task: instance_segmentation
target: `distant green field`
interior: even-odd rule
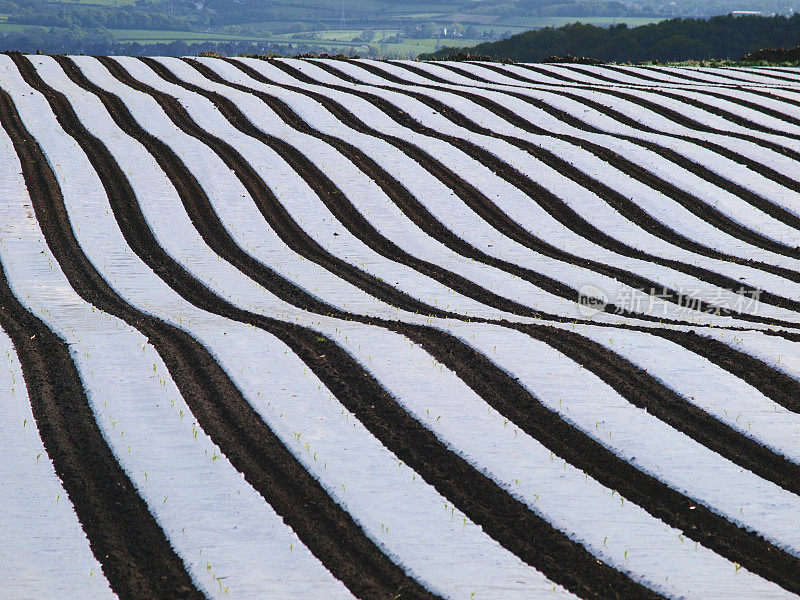
[[[141,44],[164,43],[175,41],[182,41],[187,43],[239,41],[252,42],[270,42],[284,44],[306,44],[320,46],[336,52],[360,47],[365,49],[365,45],[349,42],[363,30],[353,31],[349,39],[338,40],[334,37],[327,39],[302,38],[293,39],[291,34],[283,34],[271,36],[255,36],[209,33],[203,32],[152,30],[110,30],[119,42],[128,43],[137,42]]]
[[[468,39],[461,39],[457,38],[453,39],[440,40],[429,38],[424,39],[409,39],[397,44],[386,44],[382,45],[373,43],[369,44],[373,47],[377,48],[384,57],[393,58],[413,58],[422,53],[436,51],[438,42],[442,46],[458,47],[469,46],[473,46],[481,42],[480,40]]]
[[[424,12],[420,13],[395,13],[394,16],[402,18],[424,20],[435,21],[443,19],[447,16],[447,13],[439,12]]]
[[[119,6],[134,5],[137,0],[60,0],[61,3],[66,4],[75,4],[85,6],[100,6],[104,7],[109,6]]]
[[[325,51],[367,53],[368,47],[365,43],[352,41],[365,30],[353,27],[305,32],[285,32],[269,34],[266,30],[274,31],[265,23],[265,35],[252,35],[199,31],[114,29],[110,31],[118,41],[125,43],[137,42],[142,44],[163,43],[178,41],[189,43],[214,42],[262,42],[314,46]],[[518,17],[502,19],[488,23],[471,22],[463,13],[432,12],[437,9],[446,8],[452,12],[453,5],[418,3],[393,9],[393,16],[414,20],[436,20],[443,25],[455,21],[474,27],[479,32],[490,32],[496,35],[504,32],[519,33],[527,30],[551,26],[555,27],[578,21],[604,26],[626,22],[631,27],[659,21],[661,19],[597,17],[558,17],[546,18]],[[479,39],[447,38],[405,39],[399,43],[382,43],[384,39],[397,34],[402,30],[395,28],[380,28],[374,30],[373,39],[368,43],[375,53],[388,57],[413,57],[421,53],[432,52],[442,46],[459,47],[472,46],[484,41]],[[62,0],[66,2],[111,6],[130,4],[135,0]],[[20,31],[31,26],[5,23],[0,14],[0,31]]]
[[[7,23],[0,19],[0,31],[21,31],[27,28],[32,27],[28,25],[15,24],[11,24]]]
[[[184,31],[154,30],[145,30],[111,29],[110,31],[115,38],[121,42],[158,43],[177,41],[194,42],[213,41],[263,41],[264,37],[217,33]]]

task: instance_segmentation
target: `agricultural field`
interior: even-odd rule
[[[381,28],[374,29],[374,37],[368,43],[356,39],[365,29],[326,29],[302,31],[291,31],[292,23],[265,23],[260,26],[272,27],[281,32],[265,34],[234,34],[223,31],[186,31],[164,30],[109,29],[116,40],[122,43],[136,42],[146,44],[180,41],[188,43],[244,41],[313,46],[318,51],[368,54],[373,57],[392,58],[414,58],[421,54],[434,52],[444,46],[460,48],[479,44],[486,39],[475,37],[424,37],[418,38],[403,36],[403,29]],[[442,23],[444,28],[451,27],[455,23],[472,26],[477,35],[488,33],[495,39],[510,35],[547,27],[559,27],[570,23],[581,22],[605,27],[622,23],[633,27],[662,21],[656,18],[618,17],[515,17],[501,19],[495,15],[474,21],[475,15],[435,13],[431,14],[396,15],[404,23],[424,22],[432,19]],[[23,25],[5,25],[0,21],[0,30],[23,30]],[[398,33],[402,35],[400,41],[396,41]]]
[[[800,594],[800,69],[240,58],[142,58],[0,54],[0,478],[0,586],[6,598],[239,599],[644,599],[779,600]]]

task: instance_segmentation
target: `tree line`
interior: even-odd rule
[[[689,60],[736,59],[764,48],[800,46],[800,13],[792,16],[719,16],[706,19],[679,18],[632,28],[622,24],[606,28],[578,23],[555,28],[547,28],[525,32],[497,42],[483,43],[468,49],[445,48],[419,58],[443,58],[460,52],[500,59],[537,62],[552,56],[581,56],[612,62],[684,61]]]

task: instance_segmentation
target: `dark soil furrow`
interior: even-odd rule
[[[130,306],[109,287],[83,253],[73,233],[60,191],[46,160],[39,150],[27,167],[30,171],[49,173],[48,184],[37,189],[33,200],[49,245],[74,289],[87,301],[133,325],[146,335],[164,360],[178,388],[204,431],[208,434],[235,466],[335,576],[360,598],[394,598],[399,591],[407,598],[430,598],[434,597],[387,558],[343,509],[331,499],[319,483],[300,464],[256,413],[210,353],[189,334]],[[132,249],[154,272],[188,301],[213,313],[259,326],[285,341],[338,397],[358,396],[360,402],[374,401],[374,390],[365,390],[363,382],[369,379],[353,359],[328,339],[315,332],[269,319],[246,318],[191,277],[158,246],[145,222],[129,184],[108,150],[81,125],[66,97],[45,85],[26,58],[16,54],[13,58],[27,82],[43,94],[51,105],[61,126],[83,147],[104,184],[116,217]]]
[[[603,146],[571,135],[553,133],[540,128],[495,101],[469,91],[462,91],[460,95],[501,117],[517,127],[535,135],[547,136],[578,146],[600,158],[621,172],[674,200],[687,210],[706,221],[718,229],[730,235],[760,248],[780,254],[797,258],[800,254],[798,248],[785,245],[752,230],[740,224],[689,193],[662,179],[650,171]],[[496,136],[525,149],[535,145],[513,136],[494,134]],[[472,123],[472,129],[476,131],[475,127],[484,129],[462,114],[460,121]],[[420,99],[421,93],[402,90],[395,90]],[[426,88],[453,93],[453,90],[430,85]],[[422,70],[404,63],[403,68],[424,74]],[[428,104],[432,106],[443,103],[429,98]],[[369,65],[359,65],[366,70],[377,69]],[[667,91],[659,90],[664,96],[671,96]],[[609,91],[614,96],[622,93]]]
[[[620,88],[603,88],[603,93],[630,101],[640,105],[670,120],[692,129],[746,140],[768,149],[796,160],[800,157],[800,152],[788,145],[784,145],[746,132],[739,132],[716,128],[703,123],[676,110],[667,107],[657,102],[644,99],[637,95]],[[675,100],[684,101],[684,97],[676,97]],[[663,89],[659,88],[656,93],[662,94]]]
[[[532,72],[562,81],[571,84],[579,84],[582,82],[578,82],[574,79],[559,73],[552,72],[548,70],[533,64],[521,63],[514,65],[526,69]],[[531,83],[541,83],[532,78]]]
[[[346,407],[380,439],[383,444],[506,547],[544,572],[553,579],[586,598],[661,598],[615,570],[598,561],[581,546],[571,541],[452,452],[431,433],[403,410],[368,372],[363,370],[342,348],[315,332],[289,325],[285,326],[294,332],[294,340],[286,335],[282,337]],[[425,595],[407,583],[395,586],[403,591],[403,598]],[[233,402],[225,417],[236,421],[238,407]],[[268,329],[263,321],[251,315],[247,321],[258,327]],[[298,501],[316,510],[319,506],[300,497]],[[166,278],[167,282],[180,293],[182,285]],[[369,597],[377,597],[368,589],[361,593]],[[297,532],[296,523],[286,520]],[[225,446],[220,444],[224,453],[230,457]],[[275,506],[280,514],[283,507]],[[163,251],[152,246],[150,250]],[[195,298],[190,300],[202,306]],[[156,244],[154,239],[146,245]],[[251,442],[255,447],[258,438]],[[198,419],[205,430],[203,420]]]
[[[651,82],[659,84],[664,84],[669,85],[669,81],[645,74],[645,68],[640,67],[634,72],[632,72],[614,65],[604,64],[599,66],[604,70],[642,80],[647,82]],[[619,80],[614,80],[621,85],[627,85],[626,82]]]
[[[370,102],[398,122],[419,133],[447,141],[488,167],[499,176],[519,188],[568,228],[597,244],[614,252],[670,267],[731,291],[745,290],[748,294],[758,293],[766,303],[789,308],[793,302],[762,290],[758,291],[743,283],[698,266],[651,255],[629,246],[602,232],[577,214],[561,200],[491,153],[476,145],[456,137],[444,135],[420,124],[396,106],[369,93],[344,87],[331,86],[340,91],[360,97]],[[796,281],[800,280],[800,273],[765,263],[726,255],[683,237],[656,220],[619,192],[592,179],[581,170],[545,151],[528,147],[527,151],[555,170],[598,195],[626,217],[647,231],[679,247],[708,257],[751,266]],[[461,115],[437,103],[426,102],[433,108],[459,124],[474,130],[476,126]],[[272,63],[305,83],[317,84],[314,80],[305,78],[303,74],[282,62],[276,61]],[[259,73],[246,71],[251,76],[258,79]],[[487,131],[478,131],[483,134],[499,137]],[[428,98],[421,96],[419,100],[425,102]],[[506,140],[514,144],[518,140]],[[738,315],[746,319],[748,315]],[[302,93],[302,88],[296,90]]]
[[[739,185],[719,174],[694,162],[666,146],[642,140],[631,135],[613,134],[595,128],[568,115],[575,121],[575,125],[586,131],[601,133],[623,139],[649,149],[657,153],[685,169],[732,193],[768,214],[796,228],[800,220],[795,214],[780,208],[765,198]],[[691,136],[663,132],[643,124],[619,111],[599,102],[588,99],[567,90],[559,90],[554,93],[564,96],[609,116],[622,123],[638,130],[670,138],[683,140],[712,151],[736,162],[793,191],[800,192],[800,181],[775,170],[752,157],[729,149],[721,144]],[[563,112],[545,102],[527,98],[552,114],[557,115]],[[644,108],[649,108],[646,103],[636,102]],[[786,157],[786,152],[780,152]]]
[[[497,370],[487,358],[467,345],[456,345],[437,338],[437,333],[428,331],[426,337],[416,337],[411,333],[405,333],[455,373],[494,408],[557,455],[588,474],[607,487],[619,491],[623,497],[639,505],[653,516],[682,531],[688,537],[795,593],[800,592],[800,559],[782,551],[756,534],[744,530],[674,490],[657,479],[643,473],[545,407],[514,379],[503,371]],[[736,454],[742,447],[726,427],[688,403],[640,369],[598,343],[563,329],[521,326],[520,330],[544,342],[584,366],[635,405],[645,409],[696,439],[715,437],[713,446],[718,449],[729,441],[733,444],[729,450]],[[783,476],[796,477],[797,466],[785,461],[788,470]],[[687,344],[678,334],[667,337],[682,345]],[[754,450],[764,456],[770,452],[761,447]],[[683,422],[684,429],[676,423],[679,419]]]
[[[736,222],[697,198],[601,145],[566,134],[557,134],[541,129],[495,101],[465,90],[460,94],[529,133],[555,138],[582,148],[595,155],[627,175],[671,198],[692,213],[732,236],[767,250],[793,257],[800,252],[797,248],[786,246],[759,234]],[[541,160],[540,155],[550,155],[552,161],[554,157],[547,151],[514,136],[498,134],[476,123],[461,113],[417,91],[397,89],[391,86],[383,86],[387,89],[410,96],[428,105],[459,125],[476,132],[498,138],[526,150]],[[638,214],[641,219],[646,213],[637,207],[632,206],[633,202],[625,198],[623,202],[628,210],[622,211],[618,197],[614,206],[628,218],[632,220],[631,214]],[[359,64],[362,68],[381,76],[381,71],[371,65]],[[318,65],[337,75],[347,77],[324,62]],[[427,88],[453,93],[450,89],[431,85]],[[409,70],[424,72],[405,63],[403,67]],[[604,90],[605,93],[620,96],[618,92]],[[647,222],[655,221],[648,215]],[[526,103],[529,98],[522,96]],[[389,75],[387,79],[392,80],[393,76]],[[625,98],[633,101],[635,97]]]
[[[748,548],[758,556],[760,560],[769,557],[771,560],[762,561],[766,563],[760,566],[755,564],[757,562],[751,557],[746,557],[749,563],[754,565],[752,568],[761,570],[758,572],[767,573],[769,578],[777,578],[783,581],[782,585],[793,585],[786,576],[781,574],[785,569],[781,567],[776,566],[776,562],[772,560],[774,549],[768,545],[764,546],[763,540],[759,542],[757,537],[753,536],[753,540],[750,540]],[[367,426],[369,426],[371,430],[376,431],[376,430],[380,431],[380,427],[393,427],[392,423],[393,423],[392,419],[410,419],[406,413],[392,403],[387,405],[387,407],[382,407],[382,410],[388,410],[389,412],[376,417],[372,412],[373,407],[371,405],[368,409],[366,405],[355,405],[352,409],[363,422],[372,424]],[[499,376],[503,373],[496,369],[488,370],[484,364],[481,369],[473,368],[470,374],[465,374],[464,367],[458,367],[462,370],[460,374],[466,381],[466,378],[471,377],[473,382],[480,380],[493,382],[492,383],[489,388],[495,388]],[[714,517],[713,514],[708,511],[711,515],[709,518],[713,520],[716,519],[712,524],[704,522],[703,526],[706,527],[715,526],[720,528],[715,535],[710,535],[708,539],[715,539],[721,537],[742,535],[741,530],[722,519],[718,517]],[[510,534],[506,531],[505,533],[502,528],[496,524],[493,526],[498,528],[493,535],[500,537],[505,539],[505,544],[517,544],[521,543],[520,540],[512,540],[508,539]],[[448,348],[453,348],[459,352],[470,351],[476,354],[468,347],[462,344],[453,344],[452,340],[449,335],[444,338]],[[391,438],[391,432],[387,431],[378,436],[385,444],[389,445],[383,436],[386,436],[386,439],[395,441],[391,442],[394,445],[400,445],[402,441],[397,441],[396,438]],[[410,329],[406,328],[403,333],[414,339],[414,336],[417,336],[417,340],[421,342],[427,338],[421,337],[416,333],[412,333]],[[409,424],[414,434],[421,433],[425,435],[426,430],[419,432],[415,429],[419,426],[412,420]],[[434,332],[426,328],[421,328],[427,336],[432,337],[434,336]],[[595,369],[599,369],[600,362],[596,360],[592,363]],[[539,555],[537,560],[541,562],[546,562],[548,559]],[[691,527],[686,527],[691,531],[687,531],[687,534],[691,537],[693,537]],[[629,498],[633,497],[626,492],[622,492],[622,488],[617,488]],[[449,458],[449,453],[445,453],[442,460]],[[414,465],[414,468],[418,468],[409,459],[407,461],[409,465]],[[561,448],[562,452],[568,450],[568,445]],[[726,550],[723,548],[717,551],[724,552],[734,551],[732,550]],[[436,353],[444,357],[444,352],[440,350]],[[480,507],[476,507],[472,506],[472,511],[478,511]],[[491,379],[487,379],[485,374],[487,370]],[[495,395],[491,396],[497,402],[497,395],[495,392]],[[681,497],[679,501],[683,502],[687,499]],[[393,414],[394,409],[400,412],[397,414]],[[425,478],[425,474],[418,469],[418,470]],[[695,535],[700,536],[700,533],[695,531]],[[573,352],[580,352],[576,348]],[[418,458],[415,460],[425,460],[422,458]],[[555,568],[553,565],[547,568]],[[524,549],[520,551],[531,551]],[[615,457],[613,458],[619,461],[619,459]],[[627,468],[632,468],[629,464]],[[664,486],[668,492],[668,487]],[[720,531],[724,532],[724,536],[720,532]],[[458,493],[456,489],[454,494]],[[584,354],[588,354],[588,352],[584,352]],[[608,373],[605,377],[609,377]],[[434,443],[438,444],[438,440]],[[678,517],[670,517],[674,519]],[[487,528],[485,524],[483,528]],[[695,511],[692,511],[693,516]],[[746,534],[751,536],[753,534]],[[743,562],[742,564],[749,564]],[[429,342],[431,345],[433,342]],[[660,485],[664,485],[657,482]]]
[[[714,75],[728,79],[737,84],[762,85],[770,85],[769,83],[763,84],[754,83],[752,79],[735,75],[734,76],[735,70],[728,68],[715,69],[719,72],[714,74]],[[785,81],[795,83],[797,83],[797,80],[791,78],[773,74],[770,72],[767,77],[777,80],[775,81]],[[765,75],[764,73],[756,71],[754,74]]]
[[[789,133],[752,120],[744,116],[732,112],[726,109],[707,102],[670,91],[664,88],[660,88],[656,91],[663,96],[700,109],[720,117],[730,122],[753,131],[783,137],[792,140],[800,140],[800,134]],[[753,104],[736,98],[735,103],[747,108],[753,108]],[[768,114],[766,107],[759,107],[757,112]],[[762,145],[769,143],[777,145],[778,144],[757,138]],[[788,115],[783,115],[781,120],[787,121]],[[705,95],[714,96],[714,94],[703,92]],[[787,149],[791,152],[791,146]]]
[[[715,430],[721,424],[696,409],[689,418],[676,418],[666,415],[662,415],[667,421],[682,430],[690,431],[696,428],[695,432],[691,435],[696,439],[703,439],[703,443],[728,456],[738,455],[739,456],[748,455],[753,457],[762,454],[766,457],[772,454],[768,451],[764,455],[764,448],[757,444],[753,444],[752,440],[748,440],[735,451],[723,450],[721,446],[715,446],[714,435],[708,436],[701,432],[710,432]],[[795,473],[800,474],[791,464],[787,463],[777,468],[778,471],[782,471],[785,473],[777,477],[774,473],[767,477],[771,480],[777,480],[788,482],[794,477]],[[288,107],[281,107],[277,100],[271,99],[271,106],[276,109],[281,109],[284,111],[289,111]],[[217,77],[209,69],[207,74],[205,68],[200,71],[210,78],[225,81]],[[750,468],[756,468],[761,459],[757,459],[750,461]],[[381,172],[376,173],[371,171],[367,173],[371,176],[376,175],[380,177],[385,175]],[[725,430],[720,430],[722,434],[721,438],[729,437],[728,433],[723,432],[729,428],[723,426]],[[705,424],[698,427],[695,425],[704,421]],[[744,450],[744,446],[751,446],[750,450]],[[285,114],[284,119],[290,120],[289,116]],[[688,427],[687,424],[695,423],[696,424]],[[189,59],[190,64],[196,62]],[[655,413],[660,411],[656,410],[650,410]],[[249,89],[242,86],[237,86],[240,88]],[[300,119],[295,114],[294,119]],[[525,331],[529,330],[526,326]]]
[[[341,315],[335,308],[321,301],[243,251],[235,252],[229,250],[234,244],[230,234],[218,218],[206,193],[192,173],[168,145],[142,128],[130,113],[122,100],[91,82],[69,58],[60,56],[54,58],[73,82],[98,97],[117,125],[146,148],[169,178],[194,226],[214,251],[241,271],[247,271],[253,279],[283,300],[295,305],[302,305],[320,314]]]
[[[778,220],[792,227],[800,229],[800,217],[717,173],[692,161],[681,154],[659,143],[649,142],[630,135],[616,134],[599,129],[551,105],[545,101],[533,98],[525,94],[511,91],[501,92],[515,97],[550,114],[568,124],[587,132],[608,135],[628,141],[657,153],[668,160],[723,189],[730,192]],[[591,108],[637,130],[686,141],[695,145],[700,146],[732,160],[793,191],[800,192],[800,180],[794,179],[767,166],[750,157],[731,150],[720,144],[684,135],[666,133],[645,125],[609,106],[573,93],[567,88],[547,90],[552,93],[564,96]],[[735,100],[719,93],[718,97]]]
[[[696,93],[734,103],[741,106],[795,126],[800,126],[800,119],[788,114],[766,106],[741,98],[729,96],[723,93],[709,89],[704,89],[700,90],[690,90]],[[733,114],[728,110],[719,108],[719,110],[724,110],[726,114]],[[793,135],[781,132],[778,132],[779,135]],[[684,96],[676,94],[676,98],[683,98]],[[747,91],[747,88],[739,88]]]
[[[386,324],[385,326],[397,330],[422,344],[427,344],[426,348],[437,358],[441,360],[446,360],[448,351],[450,352],[457,351],[462,353],[466,352],[474,355],[478,354],[461,343],[454,343],[453,337],[425,328],[421,328],[413,326],[405,326],[401,324]],[[670,521],[675,523],[685,529],[690,536],[704,539],[706,543],[712,543],[712,541],[720,537],[722,531],[728,539],[734,539],[738,536],[743,535],[743,532],[723,519],[714,516],[709,510],[707,515],[704,518],[710,519],[711,523],[706,523],[705,527],[715,532],[704,537],[699,531],[692,534],[693,529],[697,529],[697,525],[682,521],[680,517],[669,517]],[[761,552],[756,552],[759,556],[759,565],[753,565],[753,568],[758,570],[771,578],[776,578],[788,586],[793,585],[786,575],[781,573],[785,571],[784,567],[776,568],[775,564],[765,559],[767,555]],[[588,364],[593,371],[597,371],[603,379],[611,381],[612,379],[609,371],[604,372],[601,367],[602,361],[596,359],[586,358],[592,355],[592,352],[580,349],[580,347],[573,343],[570,351],[572,355],[581,357],[579,360]],[[469,374],[464,375],[464,367],[460,367],[462,375],[465,379],[470,377],[472,381],[481,380],[486,381],[502,379],[504,375],[496,368],[489,369],[486,364],[482,364],[480,371],[474,370]],[[723,425],[721,430],[723,434],[720,438],[729,438],[721,444],[717,441],[713,441],[717,448],[721,448],[726,444],[732,441],[738,446],[735,450],[721,450],[727,454],[752,453],[741,445],[736,443],[736,433],[731,437]],[[715,548],[719,551],[735,557],[731,560],[753,560],[737,554],[734,547],[738,543],[732,543],[728,546],[723,542],[715,542]],[[614,482],[608,485],[616,485],[616,489],[623,489],[622,481],[628,479],[628,474],[624,477],[617,476],[601,471],[598,478],[605,482]],[[698,428],[698,431],[702,430],[704,426],[708,426],[712,430],[720,427],[720,424],[713,421],[707,422],[708,416],[703,417],[695,413],[694,418],[700,417],[700,423],[691,426]],[[770,452],[757,445],[754,449],[756,453],[762,455],[756,461],[766,459],[775,465],[774,457],[772,457]],[[663,515],[671,511],[666,509],[660,504],[657,503],[653,506],[643,502],[651,510],[662,518],[668,518]],[[652,489],[653,485],[660,489],[663,494],[676,494],[663,484],[651,481],[649,477],[638,474],[647,478],[648,483],[648,487]],[[642,406],[647,406],[647,403],[653,401],[644,399],[655,395],[650,391],[636,397],[635,404]],[[546,441],[550,448],[555,447],[555,451],[561,454],[569,451],[569,445],[561,446],[554,444],[553,440]],[[607,449],[600,450],[608,457],[613,457],[611,461],[617,461],[622,465],[624,469],[634,469],[630,465],[613,456]],[[612,384],[616,388],[620,389],[624,395],[637,395],[631,388],[636,386],[628,386],[628,390],[618,382]],[[481,395],[490,403],[496,404],[498,396],[496,392],[494,394],[488,393],[484,388]],[[440,343],[438,348],[430,342],[430,338],[436,338],[437,335],[441,341],[442,337],[448,343],[443,348]],[[687,507],[692,505],[691,501],[677,495],[680,499],[674,501],[682,503],[681,506]],[[749,548],[754,548],[753,544],[762,544],[764,540],[755,542],[757,536],[745,544]],[[575,430],[573,436],[577,435],[579,438],[588,440],[590,439]],[[671,399],[677,398],[677,402],[684,402],[669,391],[667,395],[672,394]],[[590,472],[595,476],[597,469],[592,466]],[[370,427],[374,431],[373,427],[378,427],[380,423],[374,422]],[[631,497],[628,488],[624,488],[626,496]],[[705,434],[707,444],[710,438],[715,437]],[[775,552],[772,547],[767,546],[768,548],[767,552]],[[673,422],[677,422],[674,416],[668,416]],[[653,379],[647,378],[652,386],[654,383]],[[503,536],[502,532],[496,532],[494,535]],[[536,328],[537,335],[540,335],[540,329]],[[669,410],[661,410],[662,413],[669,413]],[[507,542],[507,548],[514,542]],[[378,436],[383,440],[385,434]],[[531,396],[529,401],[536,402]],[[698,437],[702,437],[696,431],[695,433]],[[648,498],[649,502],[653,502],[652,498]],[[590,442],[595,445],[599,447],[596,443]],[[552,417],[558,419],[557,415]],[[539,437],[540,434],[533,433]],[[692,512],[692,515],[699,514]],[[665,396],[662,392],[661,397]],[[690,413],[693,409],[689,408]],[[794,478],[795,474],[790,475]],[[415,464],[410,461],[409,464]]]
[[[172,121],[185,133],[201,141],[214,151],[235,174],[250,194],[265,219],[287,245],[304,257],[335,273],[340,277],[359,287],[377,298],[412,312],[447,317],[448,313],[417,300],[374,276],[329,253],[295,222],[268,186],[252,167],[232,146],[198,126],[175,98],[142,83],[132,77],[117,63],[111,59],[100,58],[103,63],[115,77],[125,84],[154,98]],[[215,98],[217,108],[239,118],[230,122],[248,135],[259,133],[269,142],[271,147],[299,173],[329,208],[338,206],[336,195],[342,194],[333,184],[309,159],[281,140],[262,134],[245,119],[234,105],[219,98]],[[445,277],[454,284],[475,293],[477,286],[453,274]],[[343,215],[344,225],[350,225],[354,215]],[[159,62],[148,60],[147,64],[160,72]],[[427,265],[423,265],[429,271],[435,271]],[[362,221],[356,225],[365,226]],[[440,278],[443,273],[436,271]]]
[[[358,149],[340,139],[316,131],[303,121],[284,103],[266,94],[222,80],[214,72],[191,60],[187,59],[208,78],[257,96],[275,110],[288,125],[325,141],[335,148],[371,177],[407,216],[430,236],[462,255],[504,270],[532,283],[551,293],[575,302],[581,300],[575,289],[535,271],[491,257],[469,245],[440,223],[396,180]],[[398,138],[376,132],[335,103],[313,92],[305,92],[321,102],[343,122],[357,131],[380,138],[400,149],[450,188],[461,199],[497,230],[514,240],[542,254],[613,277],[637,289],[659,289],[667,299],[679,303],[680,295],[676,291],[661,287],[654,282],[623,270],[594,261],[577,257],[538,239],[509,218],[480,192],[421,149]],[[612,313],[618,309],[610,304],[606,309]]]
[[[777,79],[795,84],[800,83],[800,74],[796,68],[788,67],[772,67],[768,68],[741,68],[741,70],[750,73]]]
[[[800,217],[765,198],[730,180],[710,169],[692,161],[681,154],[660,143],[649,142],[630,135],[611,133],[595,127],[551,105],[545,101],[534,98],[524,93],[507,90],[497,91],[515,97],[552,115],[565,123],[587,132],[611,136],[617,139],[625,140],[654,152],[705,180],[735,195],[778,220],[792,227],[800,229]],[[638,130],[670,138],[680,139],[707,149],[732,160],[793,191],[800,192],[800,180],[794,179],[767,166],[750,157],[731,150],[720,144],[689,136],[663,132],[643,124],[613,108],[571,92],[569,88],[555,88],[548,91],[571,99],[610,117],[623,124]],[[794,152],[782,148],[781,154],[800,160],[800,153]],[[737,100],[721,94],[708,92],[713,96],[733,101]],[[636,103],[646,108],[648,103],[640,101]],[[502,69],[493,66],[492,70],[503,73]],[[452,70],[457,67],[448,65]],[[702,131],[709,131],[707,127]]]
[[[346,229],[373,250],[388,259],[408,266],[466,296],[495,308],[519,315],[532,317],[541,316],[540,312],[491,292],[460,275],[409,254],[379,233],[371,223],[354,208],[345,195],[307,156],[286,142],[255,127],[230,100],[220,95],[189,84],[181,80],[157,61],[146,61],[163,79],[209,99],[226,119],[242,133],[268,146],[281,156],[311,188]],[[171,107],[177,101],[169,95],[149,87],[147,90],[161,105],[173,121],[184,123],[185,131],[196,137],[203,135],[188,115],[181,115]],[[386,297],[387,302],[416,313],[440,316],[454,316],[453,314],[416,301],[416,305],[402,304]],[[330,254],[321,248],[320,264],[341,277],[340,260],[335,263],[329,258]],[[255,185],[269,189],[260,177],[254,172],[248,174],[248,184],[240,177],[244,185],[250,189]],[[372,280],[367,280],[356,284],[370,294],[377,296],[372,290]],[[205,135],[203,141],[216,151],[219,139]],[[238,153],[230,162],[247,163]],[[556,282],[543,277],[542,281],[553,289]],[[286,241],[290,248],[294,240],[287,237]],[[287,212],[282,218],[292,221]],[[390,286],[371,277],[386,287]],[[127,77],[124,83],[132,83]]]
[[[169,541],[111,451],[96,422],[81,380],[66,343],[16,299],[0,266],[0,325],[11,337],[20,359],[33,411],[42,440],[88,538],[90,546],[114,592],[124,599],[179,599],[202,598]],[[10,96],[0,87],[0,122],[11,138],[22,166],[22,171],[35,213],[43,230],[48,230],[49,205],[57,202],[58,187],[35,139],[25,130]],[[56,251],[60,242],[56,233],[48,239],[51,250]]]
[[[577,89],[593,90],[627,99],[692,129],[745,139],[794,159],[800,161],[800,152],[788,147],[744,133],[731,132],[715,129],[656,103],[645,100],[618,87],[602,87],[586,85],[570,86]],[[760,107],[754,103],[743,102],[742,105],[751,108],[756,108],[762,112],[794,123],[794,120],[781,113]],[[762,165],[759,172],[771,173],[770,178],[780,182],[780,178],[793,182],[792,190],[799,184]],[[508,94],[530,103],[532,99],[523,93],[506,90],[494,90],[500,93]],[[698,89],[698,93],[738,102],[739,101],[719,93]],[[549,90],[578,100],[580,96],[569,93],[570,88],[549,89]],[[441,65],[446,68],[462,75],[476,77],[454,65]],[[614,135],[614,137],[628,140],[648,148],[652,146],[628,136]],[[503,70],[497,67],[486,66],[494,71],[505,74]],[[670,93],[671,97],[678,100],[685,99],[682,96]],[[606,133],[593,128],[585,129],[599,133]],[[717,146],[705,142],[704,146],[717,148]],[[669,88],[658,89],[659,93],[663,91],[669,92]],[[692,138],[684,138],[695,143],[699,141]],[[726,151],[726,156],[732,155],[731,151]],[[649,88],[643,88],[647,91],[653,91]],[[637,128],[644,128],[640,123]],[[742,157],[739,162],[749,157]],[[758,164],[750,158],[751,163]],[[408,69],[416,69],[408,65]],[[585,103],[590,101],[580,99]],[[485,83],[492,83],[486,79]],[[418,70],[421,75],[423,70]],[[402,82],[398,78],[397,83]]]

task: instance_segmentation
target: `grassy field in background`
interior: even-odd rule
[[[60,0],[60,3],[65,4],[72,4],[84,6],[113,7],[123,7],[129,5],[133,6],[137,0]]]
[[[265,37],[220,33],[189,31],[151,30],[113,29],[109,30],[116,39],[122,42],[157,43],[176,41],[193,42],[216,41],[264,41]]]
[[[29,27],[28,25],[24,25],[11,23],[7,23],[0,19],[0,31],[21,31]]]
[[[120,42],[147,44],[180,41],[187,43],[216,42],[260,42],[314,46],[324,51],[366,54],[369,48],[385,57],[413,57],[422,53],[434,51],[442,46],[457,47],[473,46],[486,40],[470,38],[405,38],[399,43],[383,43],[382,40],[403,32],[399,27],[376,28],[369,44],[354,40],[365,31],[352,26],[339,29],[325,29],[314,31],[291,31],[299,20],[295,21],[266,22],[254,24],[263,34],[230,33],[222,31],[192,31],[125,29],[110,29],[110,33]],[[477,15],[454,12],[454,5],[435,3],[413,3],[389,8],[385,16],[401,23],[420,23],[436,21],[439,27],[448,27],[450,23],[460,23],[480,33],[490,33],[496,36],[506,33],[514,34],[543,27],[557,27],[578,21],[603,26],[625,23],[632,27],[661,20],[631,17],[520,17],[500,18],[494,15]],[[65,3],[102,6],[119,6],[132,5],[136,0],[61,0]],[[21,31],[32,26],[5,22],[0,13],[0,31]],[[378,6],[377,0],[363,0],[369,4]]]

